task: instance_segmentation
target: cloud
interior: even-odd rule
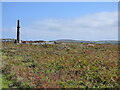
[[[74,18],[68,19],[59,19],[49,18],[41,20],[36,21],[30,24],[29,26],[21,28],[22,29],[21,31],[22,35],[22,39],[31,40],[37,39],[38,40],[42,39],[47,40],[65,39],[69,39],[86,40],[114,40],[118,38],[118,19],[117,12],[101,12],[99,13],[86,15]],[[12,28],[11,31],[6,31],[7,29],[4,31],[4,34],[6,34],[6,32],[10,32],[10,33],[12,36],[14,31]]]
[[[15,27],[8,28],[5,28],[3,27],[1,31],[2,31],[2,38],[15,38],[16,36],[16,32],[17,34],[16,29]]]

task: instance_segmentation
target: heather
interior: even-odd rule
[[[1,51],[2,53],[2,72],[5,79],[9,81],[8,83],[8,87],[11,88],[118,88],[119,86],[118,73],[118,45],[106,44],[96,44],[90,45],[86,43],[73,43],[59,44],[51,45],[47,44],[43,45],[21,44],[18,44],[7,42],[3,42]]]

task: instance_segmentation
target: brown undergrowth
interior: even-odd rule
[[[73,43],[65,45],[58,44],[54,45],[40,45],[20,44],[9,43],[7,42],[3,42],[2,46],[2,71],[5,76],[6,76],[7,80],[11,81],[13,82],[9,84],[9,87],[28,88],[117,88],[119,87],[118,76],[118,46],[116,45],[102,44],[93,44],[96,46],[89,46],[88,44],[80,43]]]

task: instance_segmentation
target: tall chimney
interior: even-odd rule
[[[17,41],[15,42],[20,43],[21,43],[20,36],[20,20],[18,20],[17,25]]]

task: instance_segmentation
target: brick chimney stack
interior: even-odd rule
[[[17,38],[16,43],[21,43],[20,36],[20,20],[18,20],[17,23]]]

